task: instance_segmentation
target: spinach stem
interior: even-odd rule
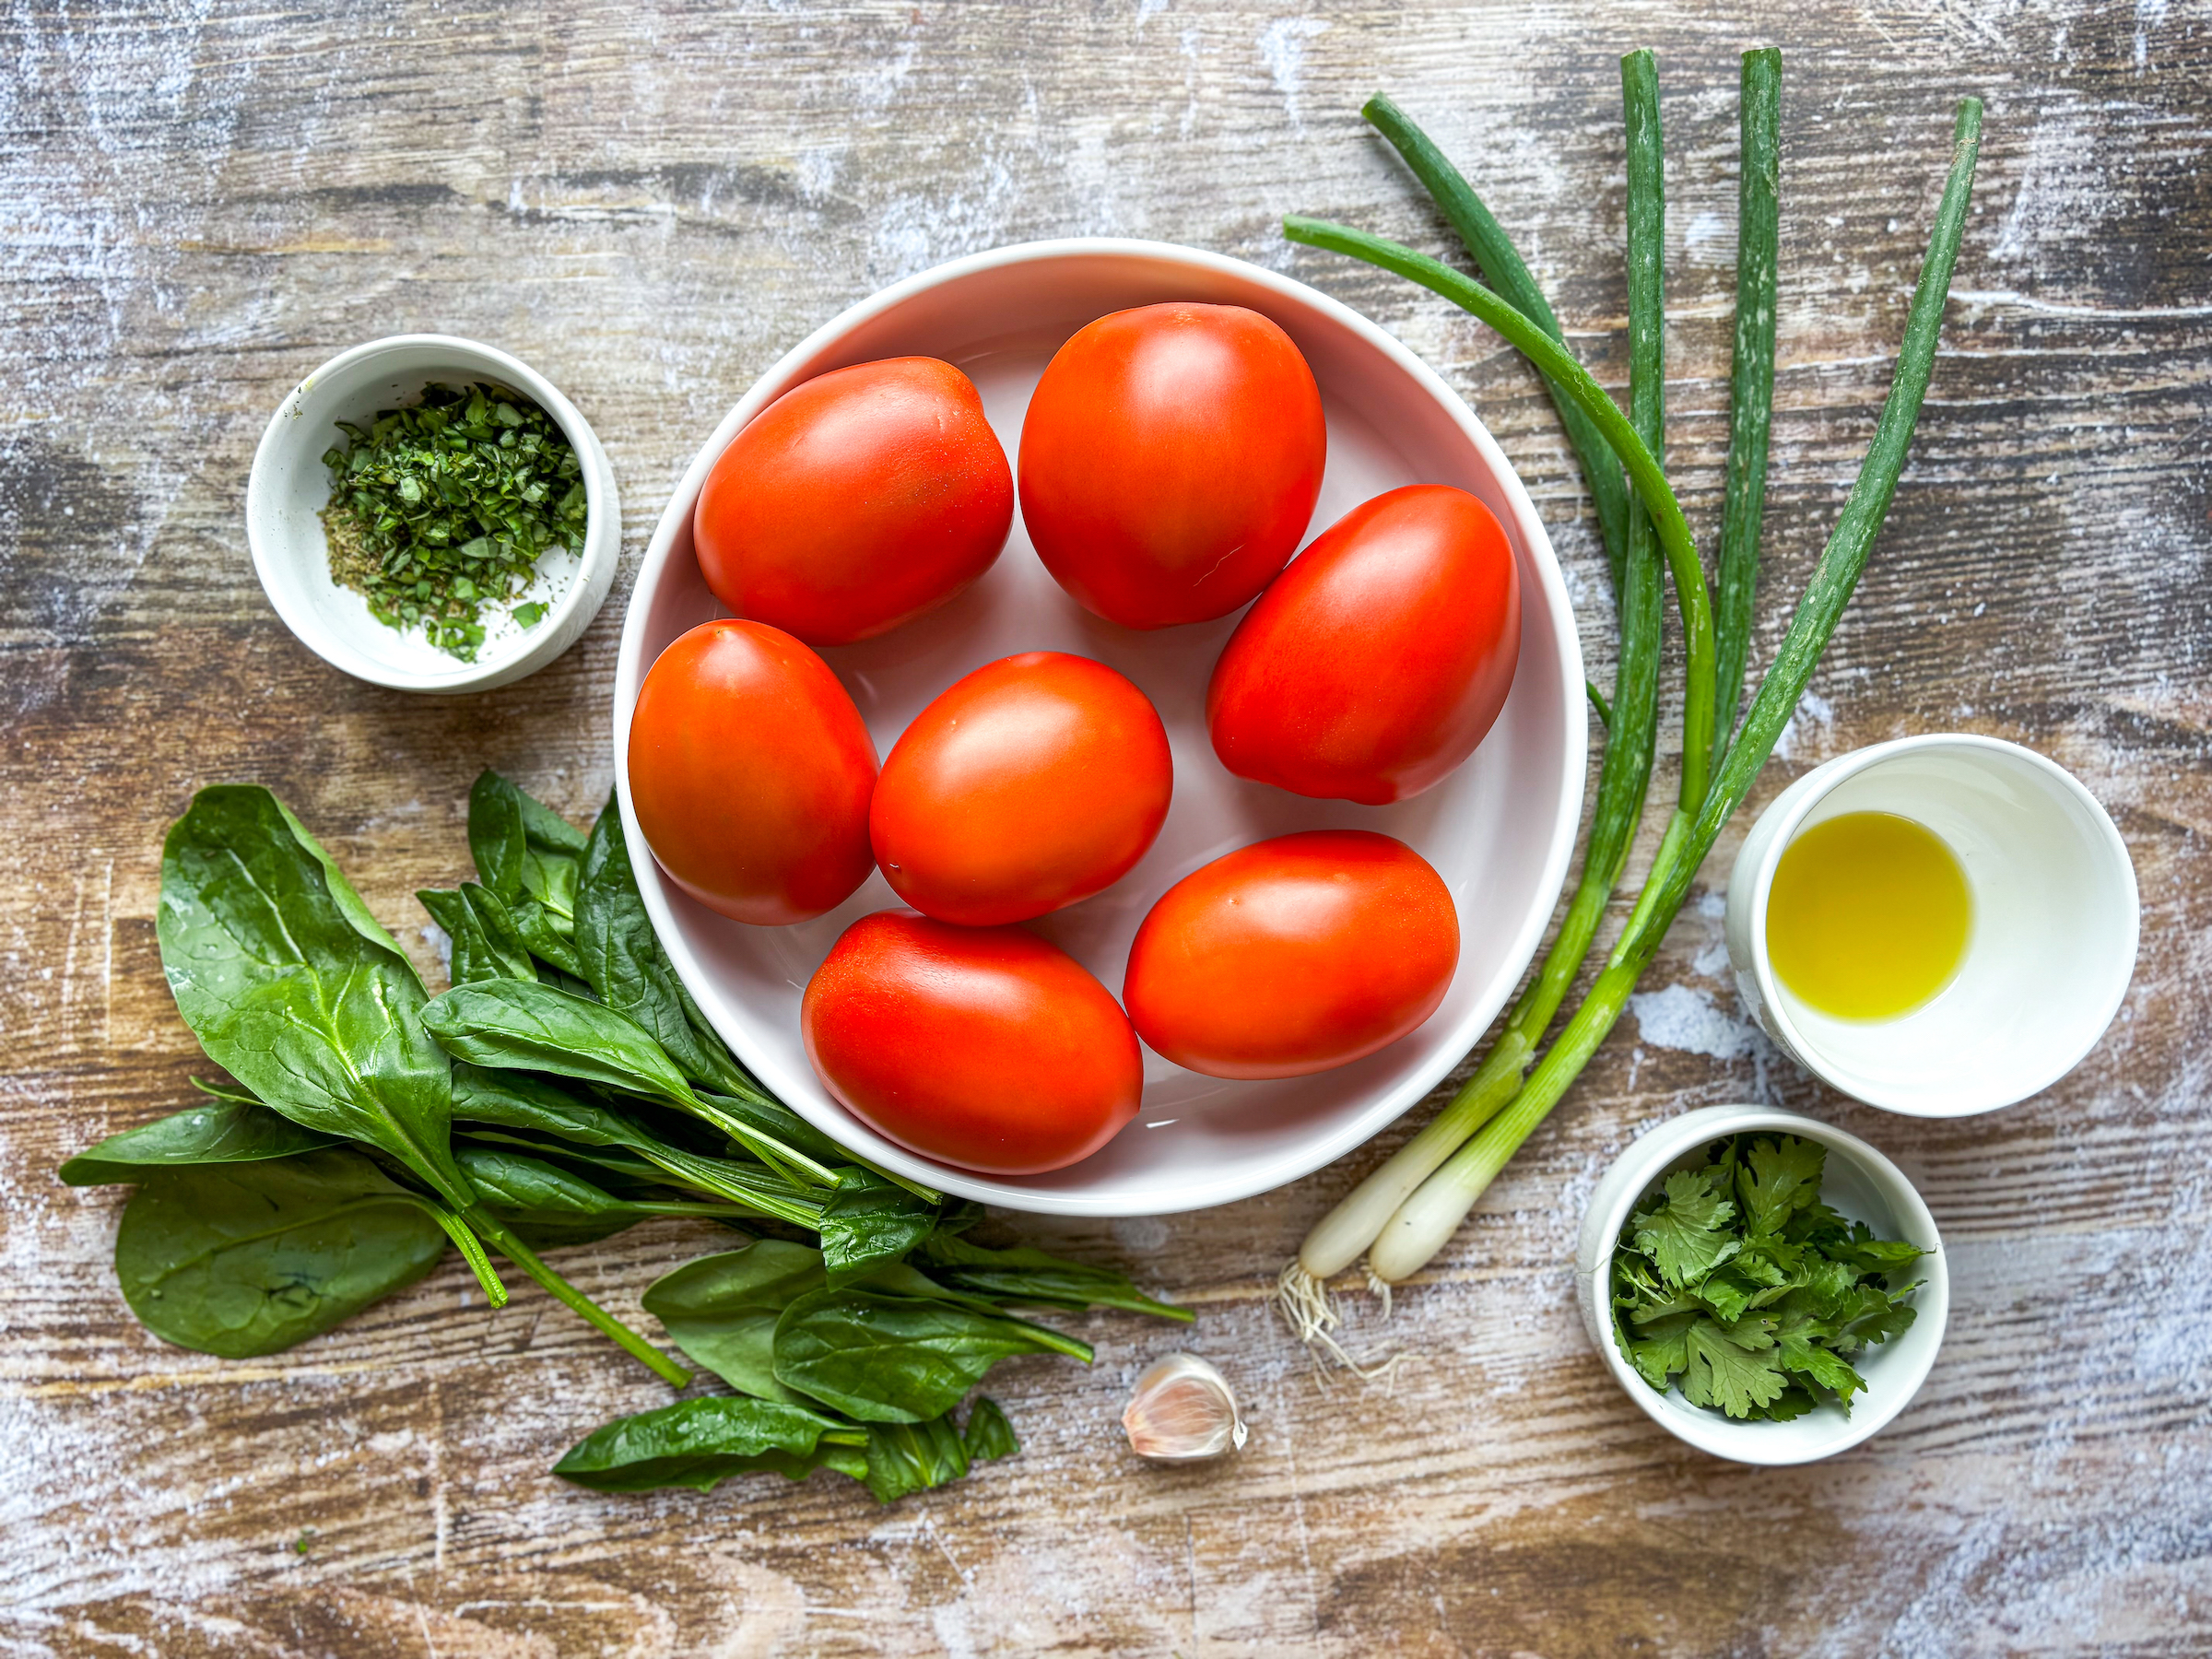
[[[1370,1268],[1386,1283],[1403,1279],[1432,1259],[1510,1159],[1563,1095],[1616,1022],[1644,968],[1650,963],[1722,828],[1747,794],[1795,708],[1852,595],[1894,496],[1931,376],[1947,293],[1959,252],[1977,156],[1983,110],[1979,100],[1967,98],[1958,107],[1951,167],[1910,312],[1891,385],[1866,457],[1782,643],[1676,859],[1650,875],[1630,927],[1589,994],[1520,1094],[1418,1190],[1392,1220],[1370,1254]]]
[[[485,1293],[490,1307],[496,1310],[505,1307],[509,1299],[508,1291],[477,1235],[461,1217],[436,1199],[425,1199],[421,1203],[456,1246]]]
[[[665,1357],[647,1340],[582,1294],[540,1259],[521,1239],[481,1206],[467,1211],[466,1220],[554,1299],[565,1305],[672,1385],[680,1389],[691,1382],[692,1372]]]

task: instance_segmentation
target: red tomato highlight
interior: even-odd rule
[[[1290,559],[1312,513],[1325,461],[1326,432],[1317,384],[1296,344],[1270,319],[1241,307],[1171,302],[1112,313],[1079,330],[1052,359],[1029,406],[1018,451],[1019,491],[1025,526],[1041,559],[1061,585],[1092,612],[1126,627],[1153,629],[1223,617],[1251,600]]]
[[[757,621],[724,619],[693,628],[661,653],[641,688],[629,738],[628,768],[633,807],[656,860],[676,885],[723,915],[751,924],[777,925],[804,921],[833,908],[862,885],[874,866],[867,838],[867,810],[877,771],[874,744],[850,696],[822,659],[793,636]]]
[[[985,573],[1009,534],[1014,499],[1011,471],[972,382],[953,365],[930,358],[900,358],[832,371],[794,387],[763,410],[734,438],[710,472],[694,515],[694,544],[700,570],[717,600],[738,616],[769,623],[814,646],[843,644],[878,635],[947,603]]]
[[[1136,1113],[1142,1091],[1142,1055],[1129,1021],[1106,988],[1070,956],[1019,927],[960,928],[904,911],[886,911],[863,918],[843,933],[806,987],[801,1009],[802,1036],[816,1071],[831,1095],[878,1133],[921,1156],[994,1175],[1029,1175],[1065,1167],[1097,1151]]]
[[[1281,836],[1225,854],[1171,888],[1142,923],[1130,951],[1124,992],[1130,1018],[1144,1041],[1170,1061],[1206,1075],[1233,1078],[1284,1078],[1330,1069],[1375,1053],[1417,1029],[1440,1006],[1456,966],[1460,934],[1452,895],[1432,867],[1404,842],[1368,831],[1322,830]]]
[[[902,900],[937,920],[972,926],[996,925],[1033,917],[1090,897],[1122,877],[1148,850],[1166,818],[1172,788],[1172,762],[1165,728],[1148,699],[1126,678],[1101,664],[1068,653],[1033,651],[986,665],[952,685],[914,719],[887,759],[869,811],[870,834],[877,862]]]
[[[1235,629],[1214,668],[1206,698],[1207,726],[1217,754],[1231,773],[1301,794],[1382,805],[1416,795],[1439,782],[1472,754],[1495,722],[1510,692],[1520,649],[1521,605],[1517,563],[1501,524],[1474,496],[1446,486],[1411,486],[1387,492],[1352,510],[1311,544],[1269,587]]]

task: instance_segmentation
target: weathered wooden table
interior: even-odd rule
[[[2201,1153],[2212,881],[2207,876],[2212,363],[2212,39],[2195,5],[1805,5],[1761,35],[1700,6],[1084,4],[253,7],[132,3],[18,6],[0,28],[0,232],[6,252],[0,449],[6,1090],[0,1108],[0,1648],[10,1654],[1097,1653],[2184,1654],[2212,1651],[2212,1210]],[[1394,328],[1466,394],[1524,472],[1570,566],[1595,677],[1609,683],[1611,619],[1587,512],[1537,382],[1495,337],[1410,286],[1279,241],[1285,210],[1344,218],[1442,252],[1445,232],[1355,112],[1380,87],[1430,125],[1512,226],[1600,378],[1622,379],[1618,53],[1658,49],[1669,124],[1672,466],[1701,533],[1716,523],[1735,217],[1736,50],[1773,39],[1786,50],[1781,360],[1762,653],[1834,517],[1884,391],[1960,92],[1989,99],[1984,160],[1933,394],[1881,549],[1755,807],[1806,765],[1865,742],[1924,729],[1999,733],[2055,755],[2107,802],[2135,853],[2146,908],[2140,971],[2109,1038],[2063,1086],[1997,1117],[1925,1124],[1856,1108],[1808,1083],[1746,1026],[1724,979],[1712,897],[1687,912],[1631,1018],[1389,1325],[1354,1334],[1412,1354],[1390,1393],[1322,1382],[1268,1312],[1267,1284],[1303,1230],[1384,1147],[1262,1200],[1171,1218],[1028,1228],[1199,1307],[1195,1337],[1253,1400],[1253,1441],[1233,1462],[1177,1473],[1138,1465],[1114,1420],[1135,1369],[1177,1336],[1123,1316],[1077,1320],[1099,1363],[1020,1362],[994,1375],[1026,1454],[888,1512],[830,1477],[622,1499],[580,1493],[545,1472],[577,1433],[663,1392],[534,1291],[490,1316],[457,1265],[293,1353],[235,1365],[163,1347],[126,1314],[108,1261],[121,1191],[60,1189],[50,1171],[68,1150],[177,1107],[200,1060],[162,985],[152,925],[160,830],[203,782],[259,779],[290,801],[415,946],[413,890],[461,872],[463,791],[491,762],[582,819],[610,787],[605,716],[629,571],[681,465],[745,385],[800,335],[873,288],[953,254],[1037,236],[1112,231],[1238,253],[1326,288]],[[526,684],[456,702],[382,694],[326,669],[276,621],[248,567],[240,510],[252,446],[281,390],[344,344],[422,328],[496,340],[551,375],[594,420],[621,478],[630,563],[584,642]],[[1760,1473],[1696,1455],[1646,1421],[1584,1345],[1566,1268],[1583,1196],[1615,1150],[1653,1116],[1741,1098],[1806,1108],[1872,1138],[1920,1182],[1949,1241],[1955,1313],[1934,1377],[1887,1434],[1824,1466]],[[711,1235],[660,1223],[575,1256],[579,1282],[617,1307]]]

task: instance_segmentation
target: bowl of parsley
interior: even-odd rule
[[[1932,1368],[1948,1315],[1948,1277],[1934,1219],[1914,1186],[1890,1160],[1862,1139],[1810,1117],[1738,1104],[1698,1110],[1655,1126],[1625,1149],[1594,1191],[1578,1242],[1577,1294],[1587,1335],[1624,1390],[1660,1426],[1702,1451],[1741,1463],[1780,1465],[1815,1461],[1858,1445],[1890,1423],[1913,1397]]]
[[[326,362],[288,392],[263,436],[247,482],[247,538],[264,591],[292,633],[324,660],[362,680],[407,691],[454,694],[510,684],[552,661],[580,636],[606,600],[619,556],[620,515],[612,467],[587,421],[555,386],[505,351],[457,337],[417,334],[367,342]]]

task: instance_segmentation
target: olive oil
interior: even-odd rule
[[[1768,957],[1779,980],[1806,1006],[1838,1018],[1871,1021],[1899,1018],[1928,1002],[1952,980],[1964,956],[1971,923],[1971,900],[1963,868],[1944,840],[1911,818],[1885,812],[1853,812],[1830,818],[1799,833],[1780,859],[1770,892],[1767,925]]]

